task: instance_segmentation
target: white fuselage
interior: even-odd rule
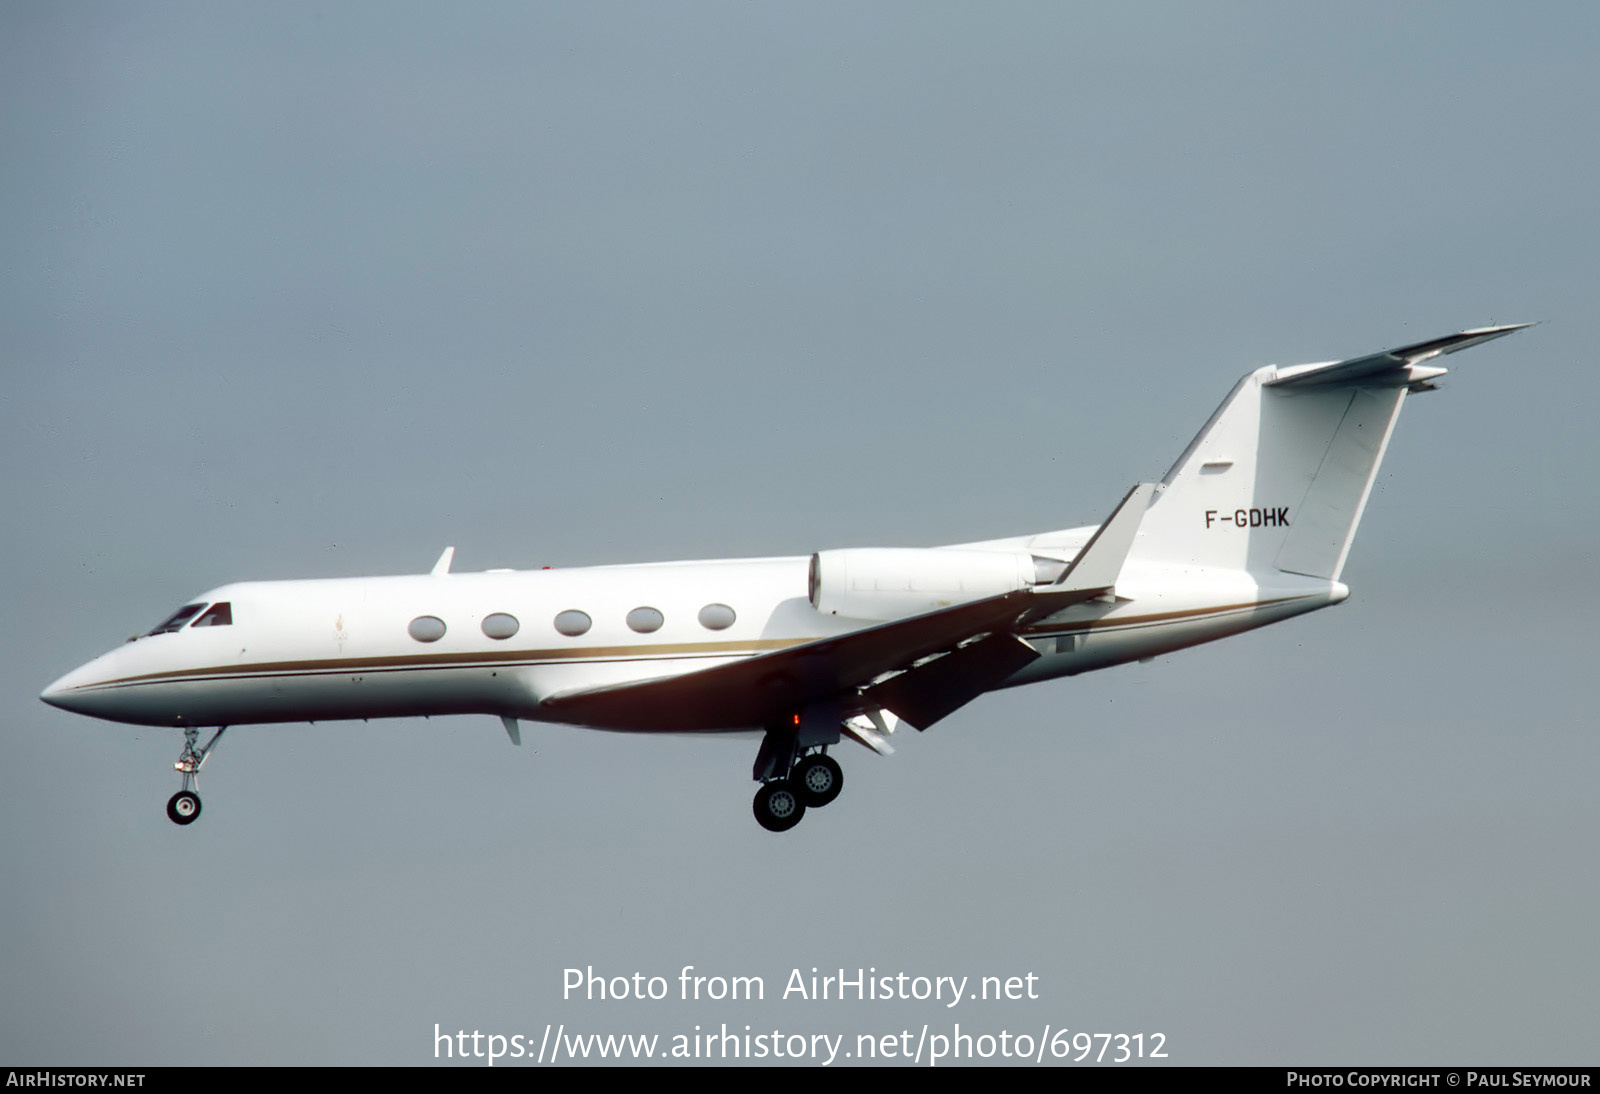
[[[209,591],[192,604],[232,606],[230,624],[184,627],[130,641],[60,679],[43,694],[52,705],[120,722],[184,727],[471,713],[550,721],[564,720],[540,704],[564,693],[681,674],[871,626],[876,622],[818,612],[808,597],[808,557],[784,558],[232,584]],[[1339,582],[1283,574],[1265,579],[1242,572],[1129,563],[1113,599],[1077,604],[1021,631],[1043,655],[1000,685],[1010,686],[1102,668],[1235,634],[1343,600],[1348,593]],[[560,633],[556,617],[574,611],[587,616],[591,625],[581,634]],[[411,623],[429,617],[443,623],[443,634],[429,642],[413,637]],[[629,626],[630,613],[642,607],[659,613],[659,628],[644,632]],[[636,723],[603,728],[650,731],[661,728],[643,711]]]

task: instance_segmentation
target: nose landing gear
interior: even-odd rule
[[[183,776],[181,790],[170,798],[167,804],[167,814],[170,820],[179,825],[188,825],[197,819],[201,811],[201,800],[196,792],[198,785],[198,772],[226,729],[225,725],[218,729],[204,747],[197,750],[195,746],[198,736],[198,728],[185,727],[185,747],[173,767]]]

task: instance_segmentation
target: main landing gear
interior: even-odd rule
[[[839,740],[838,720],[833,720],[830,728],[826,719],[797,718],[793,724],[769,727],[752,774],[761,783],[753,802],[753,812],[758,823],[769,831],[785,832],[799,823],[808,808],[820,808],[837,799],[844,785],[841,766],[826,753],[827,746]]]
[[[181,790],[170,798],[167,804],[167,814],[170,820],[179,825],[188,825],[199,817],[201,810],[201,800],[196,792],[198,783],[198,772],[227,727],[219,727],[203,748],[197,750],[195,746],[198,736],[198,728],[185,727],[185,747],[173,767],[183,775]]]
[[[753,811],[757,821],[766,829],[776,832],[786,831],[799,823],[808,808],[821,808],[837,798],[843,786],[843,775],[839,764],[825,753],[818,752],[801,758],[793,766],[787,778],[765,781],[754,796]]]

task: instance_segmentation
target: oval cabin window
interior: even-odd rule
[[[421,616],[412,620],[408,627],[408,632],[412,638],[419,642],[428,643],[434,642],[443,637],[447,629],[445,623],[439,618],[432,616]]]
[[[520,625],[518,620],[513,616],[507,613],[494,613],[484,618],[481,626],[483,633],[491,639],[502,640],[510,638],[518,632]]]
[[[638,607],[629,612],[626,618],[627,625],[637,633],[651,633],[661,628],[664,622],[664,617],[660,611],[651,607]]]
[[[710,630],[724,630],[731,626],[736,620],[736,615],[733,609],[727,605],[719,603],[707,604],[698,614],[698,621],[704,627]]]
[[[587,614],[578,610],[568,610],[562,612],[555,617],[554,624],[555,629],[563,635],[571,637],[582,635],[590,629],[592,622]]]

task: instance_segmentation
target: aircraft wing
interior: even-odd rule
[[[890,672],[909,668],[922,659],[952,650],[971,638],[1010,630],[1032,619],[1100,594],[1103,590],[1061,590],[1046,586],[1046,591],[1020,590],[775,651],[680,676],[555,695],[542,702],[541,718],[604,728],[678,730],[758,728],[812,704],[844,695]]]
[[[541,719],[616,729],[697,730],[759,728],[820,702],[841,699],[857,702],[856,689],[868,688],[858,703],[864,708],[887,708],[921,730],[1000,682],[1040,655],[1013,632],[1023,624],[1111,591],[1154,488],[1143,483],[1130,491],[1057,584],[1010,592],[673,677],[558,694],[541,702]],[[900,674],[869,688],[879,677]]]

